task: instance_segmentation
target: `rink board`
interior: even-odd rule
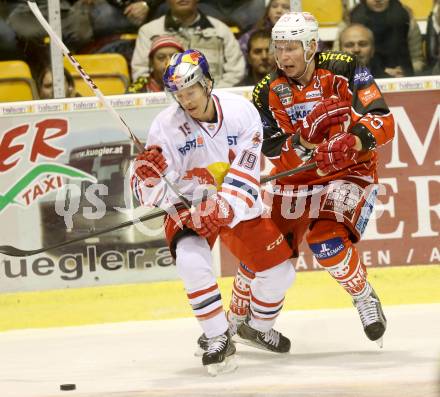
[[[98,231],[137,217],[145,209],[135,209],[131,192],[125,182],[129,161],[134,155],[134,147],[95,97],[58,100],[8,103],[0,103],[0,142],[2,149],[0,160],[0,224],[9,226],[0,229],[0,242],[24,249],[34,249],[88,234],[90,230]],[[438,151],[440,134],[440,78],[431,76],[418,78],[378,80],[396,121],[396,136],[392,142],[379,150],[380,189],[375,209],[359,245],[362,261],[369,267],[386,267],[440,263],[439,229],[440,159]],[[178,278],[173,261],[166,246],[161,228],[162,220],[158,218],[139,227],[126,228],[59,249],[26,258],[0,257],[0,292],[34,291],[172,280]],[[111,102],[137,136],[144,140],[153,117],[167,106],[167,97],[162,93],[110,97]],[[302,244],[295,266],[298,271],[319,270],[308,248]],[[215,266],[224,277],[234,274],[237,263],[223,248]],[[249,98],[250,87],[230,89]],[[88,193],[96,193],[99,186],[99,201],[90,200]],[[75,177],[65,175],[74,172]]]
[[[94,324],[113,322],[170,319],[193,316],[181,281],[160,282],[137,284],[35,292],[0,294],[0,331],[24,328],[37,328]],[[426,266],[375,268],[369,269],[369,279],[385,305],[419,304],[424,303],[440,303],[440,266]],[[288,290],[283,310],[301,310],[351,307],[351,299],[339,285],[324,271],[297,273],[295,284]],[[225,307],[229,304],[232,284],[232,278],[220,278],[219,283]],[[440,318],[432,320],[440,323]]]

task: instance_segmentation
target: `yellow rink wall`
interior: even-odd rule
[[[0,331],[16,329],[53,327],[142,320],[167,319],[192,316],[185,294],[182,282],[178,281],[162,282],[46,291],[4,294],[0,294]],[[431,303],[440,303],[440,266],[435,265],[415,266],[380,268],[369,268],[369,279],[381,299],[384,306],[404,304]],[[285,301],[284,310],[298,310],[351,307],[351,299],[325,271],[298,272],[295,285],[289,290]],[[225,307],[229,304],[232,277],[218,279]]]

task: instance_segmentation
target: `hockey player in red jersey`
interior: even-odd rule
[[[134,162],[131,183],[134,194],[142,204],[158,206],[165,209],[175,206],[181,209],[165,218],[165,234],[179,274],[183,281],[189,302],[207,340],[202,362],[211,374],[234,369],[233,358],[235,348],[228,331],[228,325],[212,266],[211,248],[218,235],[235,255],[246,263],[255,275],[249,287],[251,292],[250,305],[253,311],[247,322],[247,331],[253,341],[270,350],[287,353],[290,349],[290,340],[272,328],[282,307],[285,293],[295,279],[295,272],[290,260],[291,250],[278,229],[270,218],[261,218],[263,204],[260,192],[260,162],[262,139],[262,125],[258,112],[252,104],[241,96],[222,92],[212,93],[213,84],[206,59],[198,50],[189,50],[173,56],[164,74],[164,87],[177,100],[154,119],[148,134],[146,148]],[[168,179],[172,180],[188,202],[195,202],[208,185],[214,188],[215,193],[189,211],[182,207],[182,203],[163,178],[165,172]]]
[[[317,162],[317,169],[278,180],[268,200],[272,206],[271,218],[275,221],[297,256],[299,243],[305,238],[317,261],[350,295],[357,310],[367,337],[382,346],[382,337],[386,328],[386,320],[379,298],[367,280],[367,272],[355,244],[362,236],[373,208],[377,190],[377,174],[376,170],[377,148],[389,142],[394,137],[394,120],[374,79],[368,69],[360,64],[354,56],[340,52],[318,52],[318,24],[312,14],[291,12],[282,16],[272,29],[272,42],[278,70],[264,77],[253,90],[253,102],[261,115],[264,131],[263,153],[274,165],[273,173],[278,173],[309,162]],[[238,332],[240,336],[241,323],[247,314],[248,284],[253,277],[251,269],[241,264],[234,283],[229,315],[230,321],[239,325]]]

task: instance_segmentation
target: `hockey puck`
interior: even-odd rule
[[[61,384],[60,386],[60,390],[65,391],[75,390],[76,389],[76,385],[74,384]]]

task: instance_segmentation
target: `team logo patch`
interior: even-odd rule
[[[262,141],[260,132],[257,131],[252,138],[253,147],[255,148],[259,146],[260,145]]]
[[[355,228],[361,236],[363,234],[365,230],[371,215],[373,211],[376,198],[378,192],[378,188],[374,188],[370,193],[368,196],[364,205],[362,208],[359,218],[355,226]]]
[[[323,211],[328,211],[334,213],[338,221],[341,216],[350,221],[354,221],[353,220],[357,206],[362,197],[363,189],[356,185],[351,183],[334,183],[329,186],[329,189],[324,200],[323,201],[321,209]]]
[[[344,61],[348,63],[352,62],[354,59],[353,57],[345,53],[333,52],[324,52],[319,54],[319,64],[320,64],[326,61],[333,60],[340,61]]]
[[[364,67],[357,67],[355,71],[354,80],[354,84],[357,85],[363,84],[362,85],[371,83],[373,81],[373,77],[370,72],[368,68],[363,66]]]
[[[274,86],[273,89],[279,96],[283,94],[286,95],[291,95],[291,91],[289,86],[285,83],[281,83]]]
[[[280,100],[283,106],[287,106],[291,104],[292,102],[293,97],[291,96],[287,96],[289,97],[281,98],[280,99]]]
[[[376,86],[377,85],[373,85],[371,86],[358,91],[358,95],[360,100],[364,107],[368,106],[371,103],[375,100],[382,98],[380,92]]]
[[[316,103],[314,100],[313,102],[299,103],[296,104],[289,108],[285,109],[292,121],[301,120],[303,119],[309,114]]]
[[[196,139],[194,139],[192,140],[186,141],[184,146],[178,147],[177,148],[180,153],[184,156],[192,149],[195,149],[197,146]]]
[[[343,250],[345,246],[344,245],[342,238],[338,237],[334,238],[318,243],[310,244],[310,247],[316,259],[327,259],[335,256]]]
[[[204,145],[204,139],[202,135],[198,135],[196,138],[196,143],[197,147],[203,147]]]
[[[320,98],[321,96],[321,92],[319,90],[315,90],[313,91],[307,92],[306,95],[306,99],[316,98]]]

